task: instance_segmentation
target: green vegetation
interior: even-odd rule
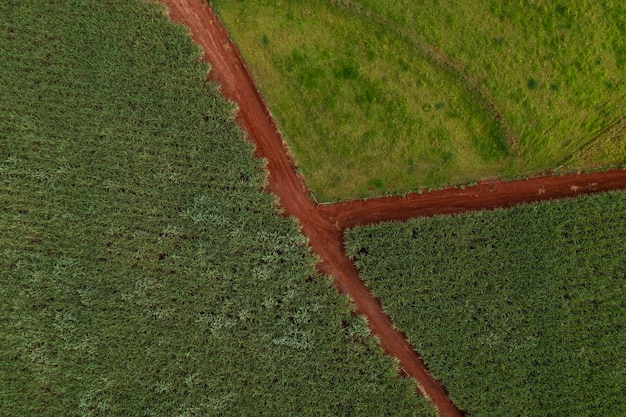
[[[623,166],[626,160],[626,116],[608,127],[595,136],[586,144],[564,161],[563,164],[567,169],[587,169],[597,167],[597,161],[604,161],[605,166]]]
[[[595,137],[601,150],[590,155],[592,167],[626,162],[618,150],[626,141],[624,134],[604,137],[598,133],[626,114],[626,10],[618,3],[585,1],[556,4],[543,0],[518,2],[437,0],[416,3],[410,0],[362,1],[329,0],[307,1],[254,0],[238,1],[212,0],[247,60],[310,187],[321,201],[456,184],[490,176],[513,177],[555,168]]]
[[[414,220],[405,224],[383,224],[349,230],[347,234],[347,252],[354,258],[362,276],[400,330],[404,331],[436,377],[440,378],[457,405],[473,416],[573,416],[626,415],[626,403],[622,388],[626,385],[626,251],[626,192],[613,193],[517,207],[510,209]]]
[[[348,301],[329,287],[328,279],[318,275],[294,222],[278,215],[273,197],[259,191],[265,177],[261,162],[252,158],[252,148],[232,121],[233,109],[204,79],[207,71],[185,29],[168,23],[162,7],[143,1],[59,1],[11,0],[0,3],[0,115],[0,415],[14,416],[309,416],[432,415],[432,410],[414,393],[415,384],[397,376],[393,360],[383,355],[361,319],[356,318]]]

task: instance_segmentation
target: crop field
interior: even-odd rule
[[[441,380],[456,405],[473,416],[573,416],[626,415],[626,404],[623,389],[626,384],[626,254],[626,192],[612,192],[607,194],[526,205],[509,209],[414,220],[404,224],[390,223],[352,229],[346,232],[347,253],[354,259],[362,277],[401,331],[405,332],[435,376]]]
[[[262,162],[253,158],[252,149],[233,122],[234,110],[205,79],[207,69],[184,29],[168,22],[162,7],[145,1],[59,1],[12,0],[0,2],[0,194],[0,416],[252,416],[335,416],[434,415],[426,401],[415,396],[415,383],[399,377],[394,361],[381,352],[362,319],[356,317],[349,302],[330,287],[329,280],[315,271],[313,258],[293,221],[280,216],[273,197],[259,191],[266,178]]]
[[[250,67],[310,188],[319,200],[326,201],[445,186],[488,177],[512,178],[559,167],[569,160],[569,168],[589,168],[625,164],[626,130],[606,130],[626,115],[626,10],[617,3],[584,1],[559,4],[541,0],[502,4],[497,1],[429,1],[416,3],[408,0],[376,1],[304,1],[254,0],[238,1],[212,0]],[[591,150],[590,141],[598,148],[574,160],[581,147]]]

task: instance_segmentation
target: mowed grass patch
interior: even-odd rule
[[[0,414],[10,416],[222,416],[433,415],[432,409],[415,395],[415,384],[398,376],[395,362],[384,355],[347,299],[337,294],[326,277],[320,276],[294,222],[279,215],[273,197],[260,191],[266,173],[233,121],[234,110],[205,79],[207,70],[184,28],[169,23],[162,7],[145,1],[18,1],[0,3],[0,115],[0,361]]]
[[[494,1],[482,2],[393,0],[388,2],[369,1],[263,2],[252,0],[235,2],[219,1],[213,2],[245,56],[311,188],[321,201],[442,186],[490,176],[512,178],[554,168],[626,113],[625,61],[626,41],[626,11],[616,3],[583,2],[556,4],[545,1],[504,4]],[[591,158],[594,167],[612,165],[614,158],[598,153]],[[606,144],[609,155],[614,142],[599,140],[599,148]]]
[[[563,416],[620,415],[626,412],[623,388],[626,383],[626,300],[624,296],[626,284],[626,192],[613,193],[521,206],[509,209],[414,220],[405,224],[391,223],[352,229],[347,232],[347,252],[354,259],[363,278],[401,331],[405,332],[434,375],[441,380],[455,403],[472,416]]]
[[[348,11],[325,2],[290,2],[262,1],[228,2],[213,2],[247,60],[293,154],[309,185],[320,200],[330,200],[350,196],[374,195],[389,190],[401,191],[415,188],[416,184],[431,186],[465,181],[507,168],[512,153],[504,136],[487,111],[474,101],[471,92],[453,76],[428,59],[409,41],[390,33],[384,25],[364,20]]]

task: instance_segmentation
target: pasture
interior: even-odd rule
[[[442,381],[456,405],[473,416],[561,416],[620,415],[626,412],[623,388],[626,384],[626,301],[624,297],[626,281],[626,192],[612,192],[607,194],[525,205],[510,209],[417,219],[404,224],[390,223],[347,230],[346,251],[354,259],[361,276],[400,330],[405,332],[434,375]]]
[[[0,2],[0,138],[0,414],[14,416],[76,416],[361,415],[433,416],[433,410],[415,394],[415,384],[398,376],[395,362],[383,354],[362,320],[356,317],[348,300],[330,287],[330,280],[315,271],[314,260],[293,221],[280,216],[273,197],[260,191],[265,179],[262,162],[253,158],[251,147],[233,121],[234,109],[205,78],[207,69],[184,28],[169,23],[162,6],[144,1],[50,1],[20,0]]]
[[[264,95],[299,168],[319,201],[325,201],[411,191],[464,183],[487,177],[514,178],[556,168],[593,168],[626,163],[623,147],[626,140],[625,129],[600,134],[626,114],[626,11],[617,4],[586,1],[563,5],[542,0],[505,4],[495,1],[386,1],[234,1],[213,0],[214,5],[243,54]],[[581,148],[598,149],[573,160]]]

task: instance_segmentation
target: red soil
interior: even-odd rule
[[[373,333],[378,336],[384,350],[399,360],[401,370],[415,379],[419,384],[420,390],[438,409],[442,417],[463,415],[448,398],[441,384],[430,375],[421,359],[402,334],[395,330],[388,316],[384,313],[378,300],[374,298],[361,281],[355,268],[345,253],[342,237],[343,229],[350,226],[387,220],[402,220],[421,215],[432,215],[506,206],[525,201],[559,197],[618,188],[626,188],[626,171],[619,170],[608,173],[553,178],[549,177],[523,181],[486,183],[463,190],[451,189],[418,195],[355,201],[325,206],[316,206],[309,197],[309,192],[299,178],[276,126],[237,49],[214,13],[204,0],[161,0],[168,6],[171,19],[188,26],[195,41],[200,44],[204,52],[204,59],[212,66],[209,78],[220,84],[224,95],[239,105],[237,120],[248,133],[251,140],[255,143],[257,156],[267,158],[268,190],[279,197],[280,205],[286,214],[296,217],[313,251],[320,257],[320,270],[334,277],[337,287],[352,298],[359,312],[366,317]]]
[[[477,185],[463,188],[451,188],[433,191],[421,194],[408,194],[404,196],[397,196],[348,201],[319,207],[318,209],[323,216],[333,222],[338,228],[343,229],[355,226],[393,220],[406,220],[420,216],[432,216],[440,214],[449,214],[511,206],[526,202],[548,200],[626,188],[626,169],[616,169],[610,171],[581,174],[571,174],[560,176],[543,176],[514,181],[501,181],[495,180],[481,182]]]

